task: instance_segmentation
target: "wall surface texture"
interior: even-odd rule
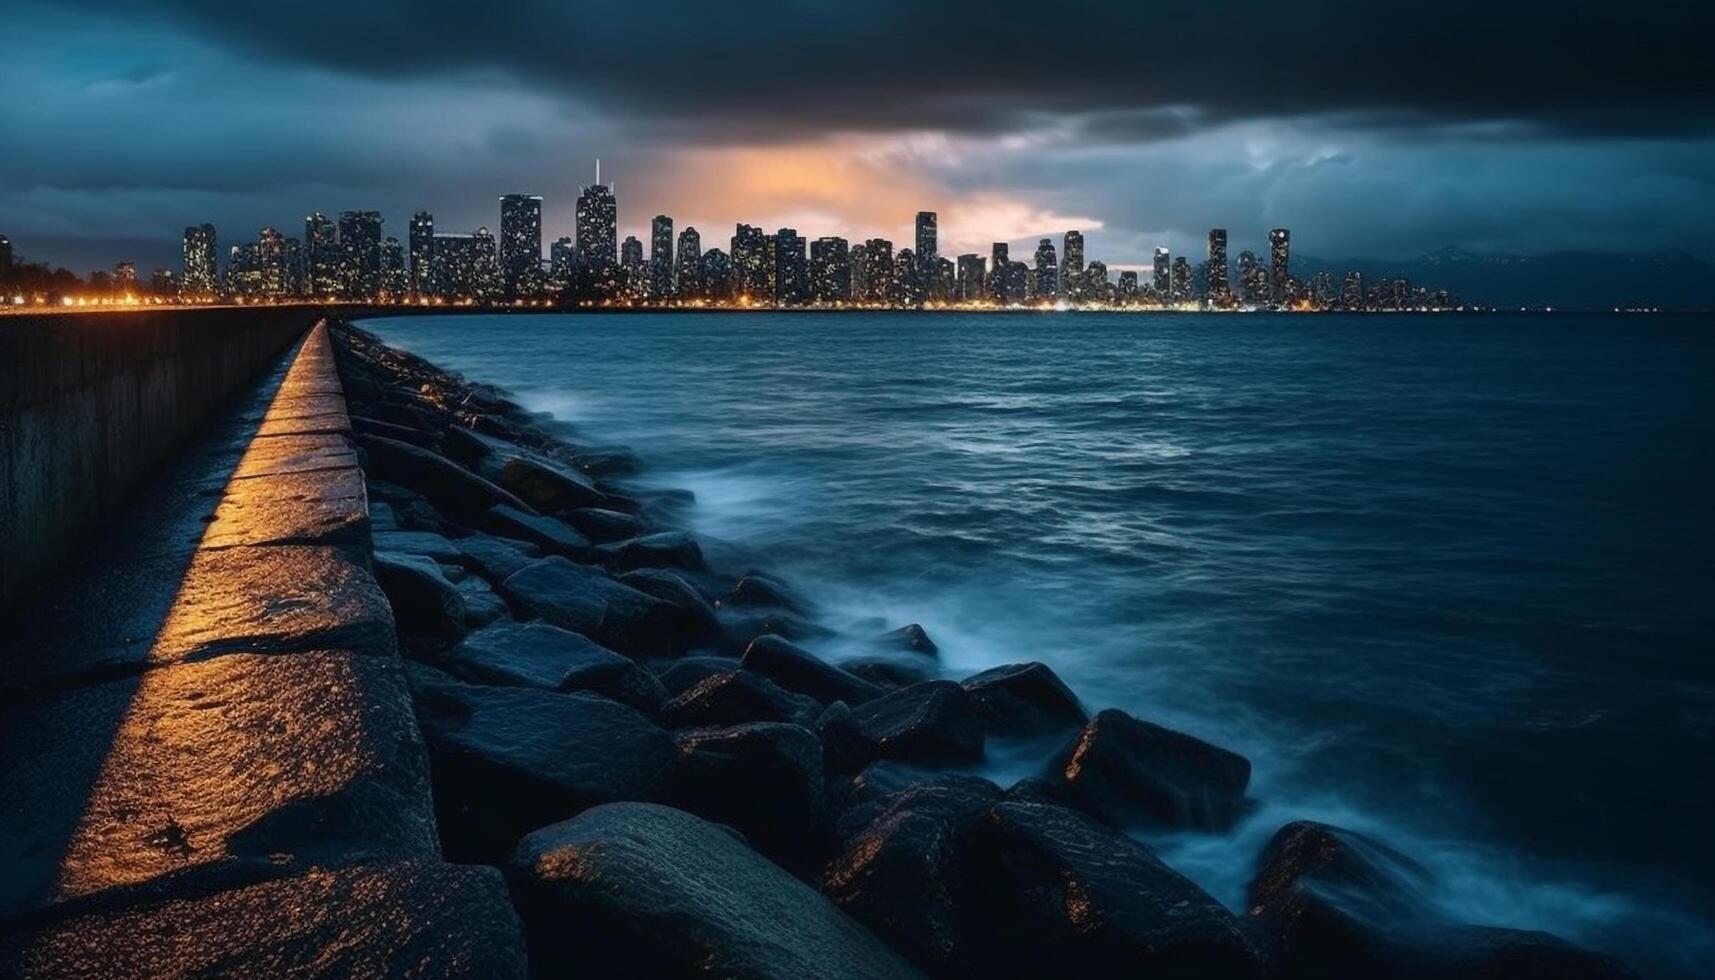
[[[118,507],[151,470],[212,418],[215,409],[255,379],[319,318],[320,311],[306,307],[24,315],[0,317],[0,610],[4,610],[74,553],[81,542]]]

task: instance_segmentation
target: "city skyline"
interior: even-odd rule
[[[87,271],[125,255],[147,269],[177,254],[169,229],[193,215],[222,228],[294,225],[310,200],[331,214],[360,207],[402,218],[425,207],[447,228],[498,230],[485,201],[523,187],[544,197],[543,224],[564,228],[590,156],[600,154],[621,175],[620,193],[651,204],[620,229],[644,242],[653,212],[705,230],[747,221],[806,234],[902,238],[896,222],[932,201],[945,254],[984,253],[998,239],[1028,253],[1041,236],[1076,227],[1113,266],[1147,267],[1158,243],[1179,254],[1200,250],[1209,226],[1249,244],[1273,227],[1316,229],[1316,255],[1403,260],[1451,246],[1482,254],[1679,251],[1715,259],[1715,80],[1697,45],[1715,14],[1685,5],[1648,18],[1590,3],[1553,18],[1407,2],[1381,12],[1344,0],[1325,0],[1288,10],[1254,1],[1155,13],[1098,5],[1079,8],[1047,32],[1030,9],[1007,4],[788,8],[753,23],[696,7],[640,22],[633,14],[518,3],[474,17],[442,15],[436,4],[235,8],[185,0],[112,10],[102,0],[20,1],[8,21],[0,201],[6,232],[41,260]]]
[[[598,160],[595,183],[579,188],[574,234],[546,240],[542,195],[511,193],[499,196],[498,237],[485,225],[470,233],[437,231],[432,212],[414,211],[406,244],[384,232],[385,217],[374,211],[341,212],[336,223],[317,210],[305,217],[303,242],[264,225],[255,241],[230,244],[221,269],[217,230],[209,223],[184,227],[180,271],[155,268],[147,289],[157,298],[278,300],[294,298],[505,304],[552,302],[568,305],[806,307],[881,306],[903,308],[983,305],[1185,309],[1406,310],[1464,308],[1457,296],[1397,277],[1366,282],[1361,272],[1292,276],[1289,228],[1269,230],[1266,266],[1248,249],[1241,253],[1236,289],[1228,259],[1226,229],[1212,228],[1194,275],[1189,259],[1158,245],[1150,270],[1124,269],[1087,255],[1084,234],[1078,229],[1039,239],[1029,262],[1010,259],[1010,243],[991,242],[990,254],[941,255],[939,213],[916,211],[909,245],[896,250],[889,239],[852,240],[833,234],[810,240],[790,227],[771,233],[740,221],[726,250],[702,247],[702,232],[687,224],[675,237],[673,216],[659,213],[650,220],[647,246],[636,234],[619,241],[621,211],[612,184],[601,184]]]

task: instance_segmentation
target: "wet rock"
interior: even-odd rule
[[[954,823],[963,831],[1003,799],[1003,792],[995,783],[983,777],[960,773],[929,773],[918,778],[908,778],[901,786],[884,791],[878,783],[908,776],[903,771],[875,772],[866,792],[860,791],[849,798],[837,818],[836,829],[843,846],[849,849],[855,845],[864,829],[891,813],[908,810]]]
[[[591,693],[564,694],[525,688],[468,685],[420,664],[408,664],[417,714],[429,750],[442,843],[452,860],[493,861],[528,831],[606,801],[661,799],[666,794],[677,757],[672,737],[635,709]]]
[[[435,439],[431,433],[415,426],[399,424],[358,414],[350,414],[351,427],[357,433],[380,436],[430,449],[434,447]]]
[[[999,666],[983,671],[965,680],[962,685],[972,696],[988,732],[993,734],[1030,736],[1081,728],[1089,719],[1075,694],[1044,664],[1031,662]]]
[[[1261,977],[1260,957],[1234,917],[1198,887],[1162,864],[1148,847],[1070,808],[1023,802],[1003,802],[994,806],[967,838],[964,851],[985,938],[993,938],[974,954],[993,958],[990,967],[1014,976],[1136,976],[1190,978]]]
[[[455,541],[441,534],[430,531],[414,530],[397,530],[389,531],[376,529],[373,535],[373,550],[425,556],[443,564],[462,560],[462,552]]]
[[[782,608],[801,615],[808,615],[814,610],[811,603],[784,585],[768,577],[751,572],[737,582],[728,598],[731,604],[741,606],[770,606]]]
[[[844,701],[836,701],[825,709],[815,722],[815,730],[824,747],[824,769],[831,773],[849,772],[863,767],[875,757],[875,747],[866,735],[849,706]]]
[[[403,530],[392,504],[379,501],[369,501],[368,508],[371,530],[376,533],[387,531]]]
[[[500,589],[516,606],[556,626],[581,634],[611,649],[633,656],[666,655],[681,652],[688,640],[674,628],[678,616],[672,606],[611,579],[598,568],[574,564],[563,557],[552,556],[530,564],[504,581]]]
[[[1463,980],[1475,977],[1623,978],[1635,976],[1616,960],[1575,947],[1545,933],[1464,925],[1445,919],[1424,896],[1434,879],[1418,862],[1363,834],[1303,820],[1282,826],[1264,850],[1260,871],[1249,887],[1249,915],[1276,943],[1281,976],[1294,979],[1330,976],[1382,976],[1429,980]]]
[[[625,572],[617,577],[620,582],[672,605],[681,612],[682,630],[698,644],[712,641],[719,634],[719,623],[713,608],[695,588],[677,573],[664,569],[650,568]]]
[[[909,759],[973,760],[981,757],[984,739],[982,725],[971,695],[956,683],[936,680],[920,683],[890,693],[852,708],[858,726],[878,757]]]
[[[820,886],[834,903],[936,975],[966,975],[968,962],[977,955],[969,945],[987,941],[969,920],[969,910],[976,900],[963,865],[962,839],[1000,798],[999,789],[983,780],[923,784],[890,795],[865,810],[860,828],[842,830],[844,849],[825,871]]]
[[[785,612],[756,613],[723,607],[719,612],[720,632],[718,643],[721,652],[739,657],[758,636],[773,634],[798,643],[834,637],[833,631]]]
[[[1115,824],[1139,823],[1168,827],[1221,828],[1230,824],[1240,811],[1251,769],[1248,759],[1186,734],[1144,722],[1113,708],[1098,713],[1056,756],[1049,770],[1081,808]]]
[[[825,830],[825,807],[821,744],[812,732],[796,724],[764,722],[714,728],[693,728],[676,733],[680,762],[672,800],[684,809],[741,831],[756,849],[787,868],[806,869],[824,853],[821,838]]]
[[[438,564],[424,556],[376,551],[374,555],[374,574],[392,606],[401,632],[406,634],[440,636],[456,636],[465,630],[466,608],[463,596],[455,585],[444,577]]]
[[[465,619],[464,624],[467,629],[478,629],[496,621],[507,615],[509,610],[505,602],[492,588],[485,579],[475,575],[464,574],[456,584],[465,604]]]
[[[671,697],[680,694],[709,677],[738,670],[740,666],[737,660],[725,657],[707,656],[687,656],[673,661],[659,675],[661,683]]]
[[[501,538],[484,534],[475,534],[455,540],[462,556],[461,562],[494,583],[502,582],[541,556],[540,549],[526,542]]]
[[[530,542],[549,551],[576,557],[586,554],[591,546],[589,540],[568,525],[554,518],[530,513],[505,505],[500,505],[488,510],[483,522],[484,527],[500,535]]]
[[[495,483],[511,491],[533,506],[547,512],[557,512],[581,508],[604,508],[609,500],[584,473],[542,457],[522,452],[502,459],[492,470],[484,467],[484,473],[490,473]]]
[[[824,661],[812,653],[776,635],[766,635],[753,640],[742,658],[743,667],[764,675],[786,689],[808,695],[824,703],[843,701],[855,706],[879,697],[884,693],[883,689]]]
[[[579,470],[597,478],[635,475],[641,471],[641,465],[634,455],[623,450],[582,450],[571,455],[572,463]]]
[[[704,568],[704,559],[700,548],[694,539],[682,532],[665,531],[602,545],[595,548],[597,559],[607,567],[622,571],[649,567],[697,570]]]
[[[379,436],[357,435],[355,440],[368,456],[366,471],[382,479],[399,483],[419,493],[440,510],[460,521],[477,522],[494,505],[505,504],[524,510],[530,509],[514,495],[443,457],[416,446]]]
[[[394,530],[420,530],[445,535],[448,528],[444,517],[422,496],[402,486],[374,478],[373,473],[365,473],[371,508],[382,502],[392,511]],[[375,528],[380,529],[381,525],[375,524]]]
[[[448,672],[474,684],[529,687],[561,692],[589,691],[652,713],[659,709],[667,697],[662,685],[653,675],[633,661],[604,648],[582,636],[542,622],[521,623],[505,619],[467,636],[444,665]]]
[[[913,623],[885,634],[879,638],[880,644],[889,648],[903,650],[933,656],[938,655],[939,649],[921,625]]]
[[[919,977],[918,971],[824,898],[743,844],[735,835],[696,816],[666,807],[615,803],[529,835],[520,844],[509,865],[529,941],[534,976],[741,977],[751,980],[799,980],[809,977],[849,980]]]
[[[929,768],[895,760],[882,760],[864,766],[862,770],[842,780],[832,802],[842,812],[856,805],[871,802],[889,794],[948,775]],[[982,777],[967,777],[977,779]]]
[[[600,508],[578,508],[566,512],[563,516],[566,521],[591,540],[606,543],[634,538],[644,533],[644,525],[635,516],[617,511]]]
[[[820,711],[820,706],[811,698],[785,691],[766,678],[751,671],[737,670],[708,677],[671,699],[666,706],[663,714],[669,725],[675,728],[717,726],[766,721],[809,725]]]
[[[293,977],[401,977],[426,975],[474,980],[523,980],[527,971],[522,929],[499,871],[491,868],[466,867],[427,860],[321,869],[226,890],[84,914],[0,939],[0,976],[45,980],[125,980],[131,978]]]
[[[845,670],[885,689],[890,690],[908,686],[935,678],[935,674],[924,662],[914,663],[896,659],[879,657],[869,657],[842,661],[839,666]]]

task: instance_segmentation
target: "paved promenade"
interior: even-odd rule
[[[393,614],[373,576],[365,486],[325,325],[319,325],[198,444],[184,453],[74,567],[16,610],[0,636],[0,880],[0,976],[275,975],[296,970],[407,975],[410,963],[436,962],[438,975],[507,976],[523,972],[517,925],[499,872],[441,862],[426,760],[395,642]]]

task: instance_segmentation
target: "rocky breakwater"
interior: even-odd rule
[[[1228,910],[1163,862],[1145,841],[1156,830],[1220,833],[1247,812],[1250,763],[1239,754],[1111,709],[1090,715],[1081,699],[1041,662],[1001,666],[961,680],[942,676],[933,640],[915,625],[866,640],[871,654],[834,662],[814,651],[854,645],[818,624],[813,604],[767,575],[710,568],[696,540],[679,528],[686,496],[641,489],[631,456],[580,446],[554,423],[353,327],[338,328],[335,341],[371,502],[375,573],[395,612],[414,710],[428,747],[439,840],[449,859],[503,867],[524,926],[532,971],[539,976],[938,977],[1623,977],[1625,967],[1542,934],[1450,923],[1424,897],[1426,871],[1382,844],[1329,826],[1288,824],[1262,854],[1248,909]],[[1005,788],[972,772],[993,739],[1036,740],[1048,761],[1040,775]]]

